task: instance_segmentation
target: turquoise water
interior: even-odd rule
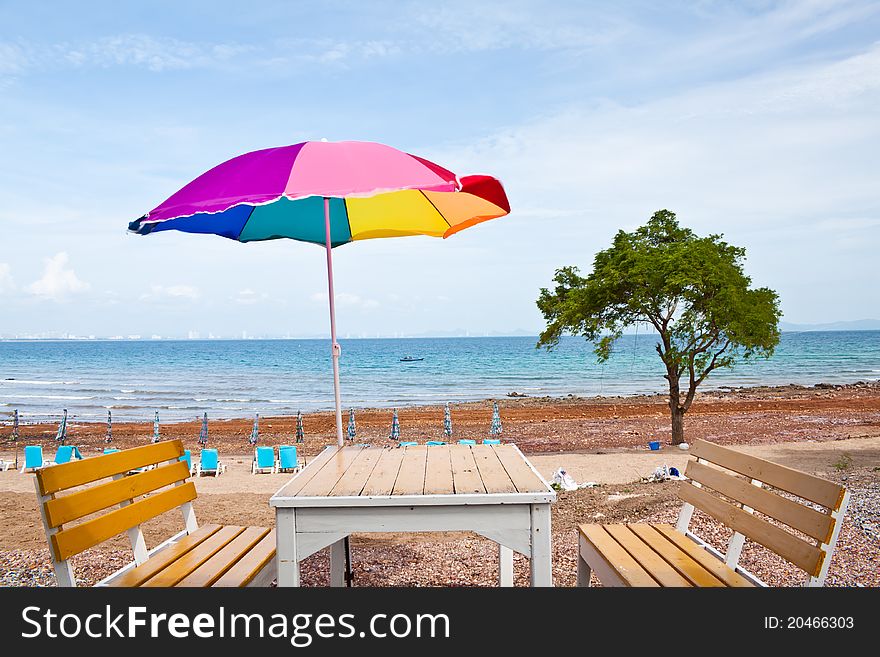
[[[151,420],[158,409],[162,421],[193,419],[206,411],[210,418],[246,417],[333,409],[332,375],[328,340],[198,341],[0,341],[0,418],[7,419],[16,407],[24,420],[57,419],[64,407],[79,421],[104,420],[109,408],[115,420]],[[590,345],[580,338],[564,338],[555,352],[535,349],[536,337],[385,339],[343,340],[342,345],[341,376],[344,407],[384,407],[475,400],[505,396],[511,392],[536,396],[589,396],[664,392],[663,368],[654,349],[656,335],[625,335],[618,343],[614,357],[603,365],[597,363]],[[724,386],[835,383],[880,379],[880,331],[785,333],[773,357],[711,374],[701,390]],[[423,360],[404,364],[399,359],[408,354]]]

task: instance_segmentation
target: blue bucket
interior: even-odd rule
[[[655,451],[660,449],[660,442],[658,441],[650,441],[648,444],[650,449]]]

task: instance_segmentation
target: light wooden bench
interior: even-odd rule
[[[591,571],[606,586],[670,587],[749,586],[767,586],[738,564],[745,537],[762,545],[805,572],[807,586],[823,586],[849,498],[848,490],[836,483],[699,439],[691,444],[690,451],[696,458],[688,462],[685,474],[689,480],[680,482],[679,495],[684,504],[675,527],[665,524],[579,525],[578,586],[589,586]],[[690,531],[691,517],[696,507],[734,532],[723,554]]]
[[[211,525],[198,526],[192,504],[197,495],[186,461],[180,460],[185,451],[179,440],[161,442],[37,470],[35,481],[43,521],[59,586],[77,586],[69,558],[126,531],[135,557],[133,561],[100,582],[96,586],[150,587],[183,586],[268,586],[276,576],[275,531],[267,528]],[[176,508],[182,511],[184,530],[148,551],[140,524]]]

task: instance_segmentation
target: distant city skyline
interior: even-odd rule
[[[880,3],[864,1],[676,4],[544,2],[351,3],[195,2],[113,3],[95,0],[47,5],[14,0],[0,5],[0,225],[5,233],[0,258],[0,335],[153,336],[223,335],[322,336],[329,334],[324,250],[288,240],[243,245],[217,237],[170,233],[143,238],[126,234],[125,226],[207,169],[240,153],[312,139],[379,141],[437,162],[461,175],[487,172],[505,183],[512,213],[450,237],[367,240],[334,251],[338,329],[341,336],[536,333],[544,324],[535,302],[558,268],[574,264],[587,273],[596,252],[609,246],[618,229],[633,230],[662,207],[676,212],[681,223],[701,235],[716,234],[747,251],[745,270],[755,284],[778,291],[785,323],[812,324],[880,317],[880,286],[875,285],[880,240],[880,120]]]

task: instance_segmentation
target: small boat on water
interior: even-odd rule
[[[422,357],[415,357],[407,355],[399,359],[401,363],[402,362],[411,362],[422,361],[425,359]]]

